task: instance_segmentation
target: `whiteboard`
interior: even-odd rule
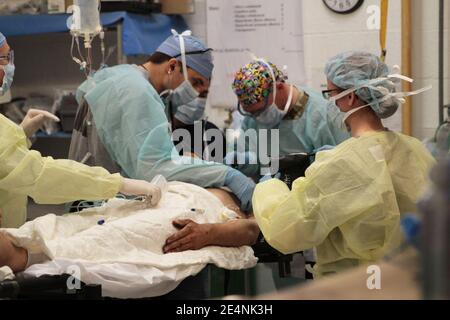
[[[252,60],[250,52],[258,57],[267,59],[282,69],[286,64],[290,83],[299,85],[305,83],[306,79],[304,61],[304,40],[302,16],[302,0],[207,0],[207,36],[208,46],[214,49],[213,53],[215,67],[213,73],[209,97],[210,106],[217,107],[234,108],[237,104],[237,99],[231,88],[235,73],[243,66]]]

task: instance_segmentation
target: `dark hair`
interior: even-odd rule
[[[160,52],[156,52],[152,54],[147,61],[147,62],[151,62],[158,65],[168,61],[173,58],[172,57],[166,54]]]
[[[172,57],[166,54],[160,52],[156,52],[152,54],[146,62],[150,62],[155,64],[158,65],[163,64],[163,63],[168,61],[174,57]],[[180,67],[180,72],[183,73],[182,63],[178,60],[178,64]]]

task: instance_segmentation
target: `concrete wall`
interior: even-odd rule
[[[413,66],[413,76],[416,81],[415,87],[419,88],[430,84],[434,86],[431,92],[413,98],[414,104],[413,123],[414,135],[421,138],[433,136],[439,121],[438,112],[438,76],[439,72],[438,59],[438,54],[439,0],[426,1],[418,0],[413,0],[413,48],[412,52]],[[445,94],[444,101],[445,104],[450,104],[450,49],[449,45],[450,39],[449,25],[450,17],[450,1],[445,0],[445,27],[444,40],[445,44],[444,89]]]
[[[366,0],[363,6],[357,11],[349,15],[338,15],[327,9],[320,0],[304,0],[304,10],[302,18],[305,37],[305,60],[307,84],[319,90],[324,83],[323,68],[328,58],[342,51],[354,49],[364,50],[379,54],[379,30],[369,30],[367,24],[370,15],[367,11],[371,5],[379,5],[379,0]],[[421,139],[432,136],[438,124],[438,0],[412,0],[413,6],[413,76],[416,80],[414,87],[416,89],[429,84],[433,84],[433,90],[413,98],[414,110],[413,127],[415,136]],[[387,62],[391,66],[396,64],[401,65],[401,0],[391,0],[389,7],[388,33],[387,44],[388,53]],[[193,33],[206,41],[206,12],[207,0],[196,0],[196,13],[185,17]],[[214,108],[209,108],[207,113],[211,119],[221,126],[228,114],[222,110]],[[450,70],[448,62],[450,54],[447,54],[445,72],[446,103],[450,103],[450,86],[449,82]],[[448,42],[450,38],[449,33],[450,3],[446,0],[446,52],[449,53]],[[391,127],[398,127],[400,123],[400,111],[396,116],[388,120],[386,126]]]
[[[366,0],[363,6],[357,12],[344,16],[334,14],[326,8],[320,0],[304,0],[303,24],[305,35],[305,59],[307,84],[318,89],[324,82],[323,67],[328,58],[341,51],[352,49],[364,49],[379,54],[378,30],[368,30],[367,23],[369,15],[366,11],[369,6],[379,4],[379,0]],[[8,40],[15,50],[17,70],[13,92],[14,96],[22,96],[32,92],[51,93],[58,88],[75,88],[84,78],[70,58],[70,36],[63,34],[50,34],[40,36],[12,37]],[[433,90],[420,96],[413,98],[414,108],[414,135],[420,139],[432,136],[438,123],[438,0],[413,0],[413,76],[416,80],[414,89],[430,84],[434,86]],[[391,0],[388,39],[388,65],[401,64],[401,35],[400,30],[401,0]],[[207,0],[196,0],[196,13],[184,16],[195,34],[206,41],[206,10]],[[449,40],[450,1],[446,1],[446,50],[445,83],[446,93],[445,102],[450,104],[450,68],[448,61],[450,57],[448,44]],[[225,126],[224,121],[229,114],[218,108],[208,108],[207,116],[221,127]],[[108,31],[107,36],[109,46],[115,45],[116,39],[115,31]],[[395,125],[399,118],[390,119],[388,126]],[[110,62],[116,61],[116,56],[114,52]]]

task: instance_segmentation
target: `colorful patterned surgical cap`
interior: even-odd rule
[[[267,65],[264,62],[256,60],[248,64],[243,67],[236,73],[232,88],[242,105],[247,106],[252,105],[261,101],[268,97],[273,88],[273,79]],[[277,82],[287,80],[287,77],[275,65],[270,62],[267,62],[272,69]]]

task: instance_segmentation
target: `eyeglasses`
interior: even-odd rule
[[[262,114],[269,106],[268,107],[269,96],[268,96],[264,98],[265,104],[264,102],[264,107],[254,112],[249,112],[245,111],[240,102],[238,101],[237,105],[237,109],[238,111],[241,115],[255,118]]]
[[[332,89],[330,90],[323,90],[322,93],[323,97],[328,100],[332,97],[331,93],[337,91],[337,92],[341,90],[339,89]]]
[[[0,65],[6,65],[10,63],[14,64],[14,51],[12,50],[6,54],[2,55],[0,55]]]

